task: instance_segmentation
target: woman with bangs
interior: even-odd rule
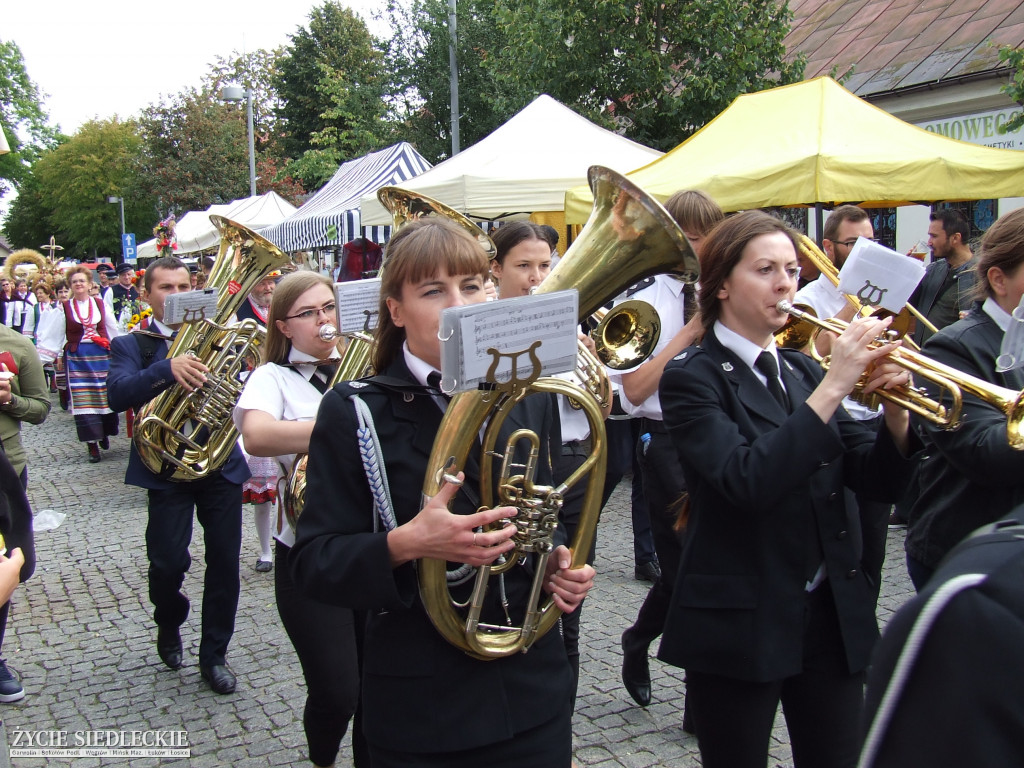
[[[440,363],[439,320],[443,308],[484,301],[488,259],[474,239],[453,223],[434,217],[407,224],[388,244],[382,276],[380,314],[373,360],[376,377],[338,385],[324,396],[311,437],[305,510],[299,520],[289,565],[299,587],[316,600],[367,611],[361,702],[364,730],[374,768],[394,766],[533,766],[567,768],[571,763],[571,670],[561,638],[553,631],[538,640],[527,653],[489,661],[476,660],[446,641],[433,626],[418,593],[416,560],[432,558],[476,566],[490,564],[512,549],[513,525],[486,532],[480,528],[515,514],[512,507],[479,510],[479,450],[470,452],[461,487],[447,483],[433,499],[421,498],[429,456],[448,401],[438,387]],[[516,406],[503,426],[499,446],[514,429],[531,428],[541,439],[537,483],[549,483],[552,452],[561,448],[549,431],[556,421],[553,397],[539,394]],[[544,585],[559,609],[571,613],[591,588],[594,570],[589,566],[570,571],[570,552],[563,544],[552,552]],[[505,574],[504,590],[512,607],[523,606],[533,578],[530,560]],[[498,589],[488,590],[480,621],[506,623]],[[365,459],[356,437],[361,424],[372,424],[378,449]],[[377,465],[384,481],[372,493],[364,462]],[[473,581],[451,588],[456,600],[467,598]]]

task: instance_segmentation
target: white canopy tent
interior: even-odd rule
[[[429,169],[432,165],[407,142],[402,142],[343,163],[328,183],[305,202],[295,213],[279,223],[259,233],[286,251],[309,250],[341,246],[361,234],[359,203],[363,195],[388,185],[405,186],[406,181]],[[388,238],[387,226],[383,231],[368,235],[372,241],[382,242]],[[392,223],[389,216],[385,224]]]
[[[204,211],[190,211],[175,222],[175,233],[178,245],[174,255],[181,256],[217,248],[220,241],[219,233],[210,220],[210,215],[221,215],[254,230],[276,224],[296,211],[296,207],[272,190],[262,195],[233,201],[227,204],[212,205]],[[156,242],[155,238],[138,245],[138,256],[144,258],[157,257]]]
[[[517,214],[564,210],[565,191],[586,181],[588,168],[598,163],[625,174],[651,162],[664,154],[599,127],[547,95],[542,95],[485,138],[451,158],[399,186],[433,198],[473,218],[491,220]],[[391,223],[391,214],[379,203],[374,190],[360,199],[362,226]]]

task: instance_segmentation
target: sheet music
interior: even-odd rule
[[[217,308],[218,294],[217,289],[203,289],[181,293],[171,294],[166,297],[164,303],[164,315],[163,322],[168,325],[175,325],[186,322],[197,322],[205,319],[213,321],[217,319]]]
[[[523,379],[531,376],[536,365],[540,368],[539,375],[547,376],[574,370],[576,365],[578,317],[578,293],[571,290],[444,309],[440,322],[442,387],[448,392],[467,391],[486,381],[496,358],[487,350],[495,349],[502,354],[495,369],[494,379],[504,382],[513,377]]]
[[[864,237],[859,237],[840,272],[839,291],[855,296],[863,305],[879,306],[895,314],[902,309],[925,273],[925,266],[917,259],[906,256]]]
[[[365,330],[372,331],[377,327],[381,278],[369,278],[360,280],[335,283],[335,291],[338,308],[339,331],[343,333],[352,333]]]

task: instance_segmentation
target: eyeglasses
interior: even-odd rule
[[[286,316],[284,320],[293,319],[299,319],[305,321],[310,320],[316,317],[322,312],[329,317],[335,313],[336,309],[336,302],[331,302],[315,309],[308,309],[290,316]]]
[[[847,248],[852,248],[856,243],[859,238],[855,238],[850,240],[842,241],[833,241],[835,245],[841,245]],[[881,241],[877,238],[864,238],[864,239],[874,243],[878,243]]]

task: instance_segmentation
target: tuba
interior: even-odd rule
[[[563,497],[569,488],[586,481],[586,491],[579,525],[571,545],[573,568],[583,567],[594,539],[600,508],[607,453],[603,416],[594,392],[558,378],[538,378],[534,376],[495,384],[495,390],[458,393],[449,405],[434,443],[423,488],[424,497],[433,497],[463,465],[484,423],[480,500],[486,506],[517,506],[515,548],[504,560],[477,569],[471,598],[466,605],[456,604],[448,590],[446,562],[422,558],[418,563],[419,593],[432,622],[445,639],[476,659],[494,659],[525,651],[557,622],[560,614],[550,598],[542,597],[542,582]],[[695,282],[699,272],[697,259],[677,224],[659,203],[616,172],[594,165],[587,174],[595,201],[590,217],[579,237],[537,290],[540,294],[574,287],[579,292],[579,318],[586,318],[634,282],[657,273],[674,271]],[[590,423],[593,452],[575,472],[554,488],[532,482],[539,438],[527,429],[515,432],[504,447],[496,445],[499,427],[515,404],[530,394],[551,393],[566,395],[580,403]],[[490,576],[502,574],[530,554],[536,554],[533,583],[521,626],[485,624],[479,619]],[[528,442],[530,457],[525,466],[512,466],[509,460],[519,440]],[[499,484],[492,484],[494,460],[502,459]]]
[[[136,416],[133,439],[141,459],[148,469],[163,479],[187,481],[203,478],[223,466],[237,442],[238,435],[232,419],[232,412],[243,385],[239,376],[259,362],[259,349],[266,332],[252,319],[232,326],[226,325],[254,286],[272,271],[288,263],[289,257],[276,246],[242,225],[217,215],[209,217],[221,234],[220,250],[206,287],[218,289],[216,318],[191,320],[183,324],[169,350],[168,357],[191,355],[203,361],[209,369],[206,383],[191,393],[176,384],[145,404]]]

